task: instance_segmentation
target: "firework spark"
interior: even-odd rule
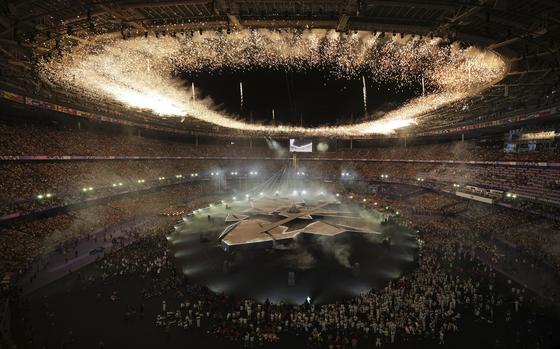
[[[395,37],[384,40],[369,32],[359,32],[349,36],[326,30],[298,30],[272,31],[263,29],[237,31],[228,35],[211,32],[187,37],[137,38],[122,40],[107,36],[97,36],[69,49],[56,60],[40,62],[40,74],[42,78],[80,95],[117,101],[128,107],[144,109],[165,117],[190,117],[227,128],[272,134],[279,133],[296,133],[315,136],[348,136],[378,133],[386,134],[421,121],[421,115],[478,93],[503,77],[507,69],[502,59],[495,54],[471,47],[463,49],[453,45],[442,45],[439,39],[423,40],[418,38],[405,40]],[[256,124],[243,121],[234,115],[229,115],[214,109],[210,101],[194,99],[194,83],[190,91],[177,76],[181,72],[217,71],[226,67],[240,71],[257,67],[274,69],[281,68],[299,71],[326,67],[334,77],[354,77],[362,75],[377,80],[394,81],[401,86],[420,81],[432,92],[410,100],[399,108],[387,113],[377,120],[367,119],[355,124],[309,128],[293,126]]]

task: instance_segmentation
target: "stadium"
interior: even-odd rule
[[[0,348],[435,348],[560,348],[560,13],[560,2],[553,0],[150,0],[0,0],[0,269],[1,275]]]

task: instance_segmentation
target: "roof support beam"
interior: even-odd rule
[[[142,30],[149,30],[142,24],[140,24],[133,20],[123,15],[116,10],[106,5],[101,4],[97,5],[97,4],[95,5],[100,7],[100,8],[113,15],[124,22],[129,23],[129,24],[137,29]]]
[[[449,21],[441,25],[436,29],[440,31],[444,31],[458,24],[463,20],[467,18],[476,14],[487,7],[496,0],[479,0],[479,5],[475,6],[469,7],[465,10],[461,12],[457,12],[453,17],[446,19]]]
[[[339,32],[345,32],[348,28],[348,22],[350,18],[350,16],[346,14],[342,14],[338,22],[336,29]]]
[[[227,0],[214,0],[214,12],[219,16],[225,14],[227,17],[231,26],[238,29],[244,28],[237,14],[235,14],[231,5],[238,6],[234,4]]]
[[[358,4],[357,0],[347,0],[345,5],[340,14],[340,15],[336,29],[339,32],[344,32],[349,29],[348,28],[348,23],[351,15],[357,15],[358,13]]]

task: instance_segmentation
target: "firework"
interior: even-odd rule
[[[243,110],[243,104],[244,100],[243,93],[243,85],[241,81],[240,83],[240,110]]]
[[[297,31],[293,30],[273,31],[262,29],[236,31],[228,35],[212,32],[187,37],[135,38],[124,40],[102,35],[93,37],[81,44],[67,48],[61,57],[40,63],[40,77],[76,94],[119,102],[126,106],[150,111],[156,116],[183,118],[187,116],[212,124],[227,128],[272,134],[279,133],[294,133],[317,136],[346,136],[393,132],[397,129],[421,122],[421,115],[476,94],[502,78],[506,72],[506,64],[496,54],[471,47],[465,49],[452,45],[443,45],[439,39],[418,39],[402,40],[397,37],[381,40],[377,35],[367,32],[346,35],[326,30]],[[368,118],[354,124],[308,128],[292,126],[249,123],[215,109],[209,100],[196,100],[194,86],[189,91],[177,76],[181,72],[218,71],[224,68],[242,71],[257,68],[300,70],[319,69],[328,70],[335,78],[363,77],[364,87],[366,77],[381,81],[392,81],[402,86],[421,81],[426,87],[426,94],[410,100],[400,107],[375,120]],[[242,99],[242,84],[239,91]]]
[[[363,101],[364,111],[364,115],[367,115],[367,91],[365,79],[365,76],[362,76],[363,88]]]

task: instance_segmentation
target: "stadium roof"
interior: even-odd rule
[[[124,37],[189,31],[246,28],[328,28],[343,32],[363,30],[442,37],[488,48],[504,56],[510,64],[510,71],[504,80],[488,89],[466,106],[462,103],[438,110],[424,116],[425,121],[417,131],[424,131],[471,123],[484,118],[499,117],[516,110],[537,110],[546,105],[550,96],[558,91],[560,63],[560,2],[555,0],[481,0],[477,1],[453,0],[422,1],[378,0],[302,0],[298,1],[244,0],[129,1],[105,0],[7,0],[2,3],[0,19],[0,85],[7,89],[77,106],[91,105],[90,101],[82,101],[36,79],[36,63],[39,58],[55,50],[61,40],[79,42],[94,34],[115,32]],[[211,132],[210,125],[190,118],[181,123],[177,120],[151,119],[143,112],[126,113],[126,117],[134,121],[158,123],[168,127]],[[108,111],[123,109],[117,104],[95,105],[95,110]]]

